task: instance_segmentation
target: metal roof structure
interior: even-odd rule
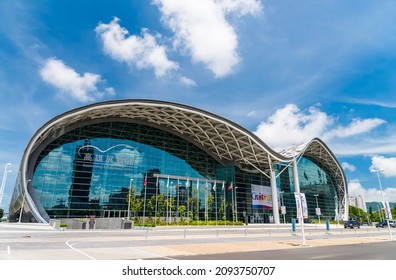
[[[259,172],[269,177],[269,171],[274,163],[289,162],[293,161],[293,156],[286,152],[280,153],[275,152],[257,136],[234,122],[209,112],[189,106],[170,102],[140,99],[129,99],[127,100],[117,100],[98,103],[82,107],[69,111],[54,118],[41,127],[32,138],[25,150],[20,168],[22,187],[26,190],[25,182],[32,177],[34,163],[38,155],[49,143],[77,127],[109,121],[117,120],[142,124],[160,129],[176,135],[192,143],[210,155],[221,164],[232,163],[241,169],[250,172]],[[320,139],[314,139],[294,156],[304,155],[312,159],[321,166],[325,166],[334,176],[337,182],[339,197],[343,199],[347,196],[345,174],[330,150]]]

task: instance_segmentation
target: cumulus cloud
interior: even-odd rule
[[[114,18],[109,24],[100,23],[95,30],[97,34],[100,38],[103,45],[103,49],[105,53],[115,60],[126,63],[131,66],[133,65],[139,69],[146,69],[153,68],[156,76],[159,77],[163,76],[170,71],[178,69],[178,64],[168,59],[165,46],[162,46],[158,44],[155,37],[148,33],[148,29],[142,29],[142,36],[130,35],[129,34],[128,30],[120,26],[118,18]]]
[[[316,107],[309,108],[308,112],[302,112],[295,104],[287,104],[286,106],[278,110],[265,121],[261,122],[254,133],[261,138],[272,147],[276,149],[281,149],[296,144],[308,141],[323,134],[328,126],[332,123],[332,119],[323,112],[319,111]]]
[[[353,165],[346,162],[343,162],[341,165],[344,170],[348,170],[348,171],[352,172],[356,171],[356,167]]]
[[[352,179],[348,184],[348,195],[351,196],[362,196],[365,200],[366,202],[375,201],[382,201],[382,195],[380,189],[372,188],[366,188],[362,185],[358,179]],[[385,201],[396,201],[396,188],[392,187],[391,187],[383,189],[383,192]]]
[[[334,128],[335,118],[319,110],[318,106],[312,106],[306,111],[302,111],[294,104],[288,104],[284,107],[279,109],[265,121],[261,122],[254,133],[275,149],[282,149],[294,145],[307,142],[316,137],[320,138],[326,141],[354,136],[368,132],[386,122],[380,119],[354,119],[351,124],[344,126],[339,126]]]
[[[44,81],[60,90],[68,96],[78,101],[83,102],[93,101],[101,97],[105,94],[114,95],[115,93],[113,88],[107,88],[102,91],[98,90],[98,84],[102,82],[100,75],[92,73],[85,73],[81,75],[72,68],[68,66],[61,60],[54,58],[48,58],[40,71],[40,75]]]
[[[213,72],[216,77],[221,77],[231,73],[234,67],[239,63],[240,59],[237,52],[238,40],[235,30],[227,20],[226,15],[230,13],[240,16],[258,13],[261,9],[260,1],[254,0],[205,0],[195,1],[173,0],[154,0],[153,2],[158,6],[162,14],[162,21],[175,33],[175,47],[180,46],[191,56],[193,61],[204,63],[209,70]]]
[[[396,177],[396,157],[389,157],[389,158],[382,156],[373,156],[371,159],[372,163],[370,167],[370,170],[375,169],[381,170],[380,172],[386,177]]]

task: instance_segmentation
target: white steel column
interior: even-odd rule
[[[293,159],[293,178],[295,190],[293,191],[300,193],[300,188],[298,174],[297,162],[295,156]]]
[[[271,185],[272,201],[273,212],[274,222],[276,224],[280,224],[279,206],[278,203],[278,190],[276,184],[276,179],[275,172],[276,171],[272,170],[270,172],[270,181]]]

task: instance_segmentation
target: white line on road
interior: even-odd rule
[[[135,250],[136,250],[136,251],[150,255],[151,255],[155,257],[167,259],[172,260],[176,260],[176,259],[165,256],[158,255],[153,253],[148,252],[138,249],[131,247],[129,248]]]
[[[67,242],[66,240],[66,245],[73,250],[74,250],[87,257],[93,260],[97,260],[96,259],[87,254],[83,252],[78,249],[77,249],[72,246],[78,243],[69,244],[69,240],[70,241],[69,239]]]

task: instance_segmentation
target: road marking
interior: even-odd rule
[[[68,240],[67,242],[66,240],[66,245],[73,250],[74,250],[87,257],[93,260],[97,260],[96,259],[85,253],[80,250],[73,247],[73,245],[78,244],[76,243],[71,244],[68,242],[71,240]]]
[[[159,255],[145,251],[131,247],[129,248],[135,250],[136,250],[136,251],[150,255],[152,255],[152,256],[166,259],[173,260],[177,260],[175,259],[170,257],[164,256]]]
[[[8,255],[11,255],[11,250],[9,245],[8,244],[7,249]]]

